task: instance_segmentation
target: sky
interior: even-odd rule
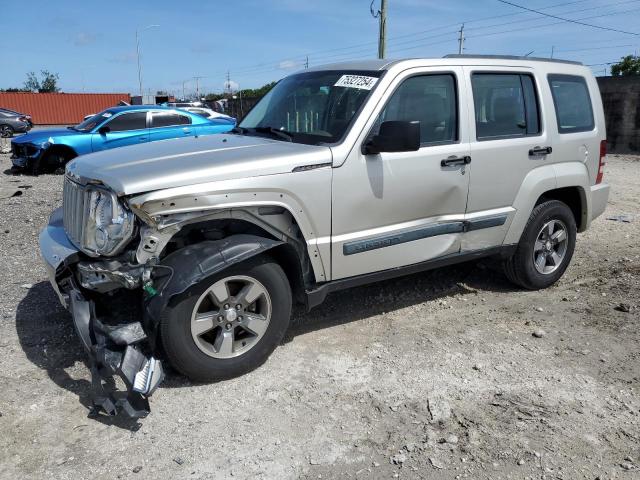
[[[27,72],[45,69],[60,74],[59,86],[66,92],[121,92],[137,94],[139,90],[136,49],[136,28],[139,32],[144,93],[166,90],[178,96],[193,94],[198,82],[200,93],[224,90],[228,74],[233,88],[255,88],[304,68],[306,60],[311,66],[352,59],[377,57],[378,21],[370,15],[370,0],[218,0],[156,1],[32,0],[26,1],[0,0],[0,30],[5,45],[0,56],[0,88],[23,87]],[[574,24],[524,11],[496,0],[388,0],[387,31],[387,58],[438,57],[458,51],[458,29],[465,22],[465,53],[525,55],[549,57],[553,48],[555,57],[576,60],[591,65],[597,75],[604,75],[607,64],[640,50],[640,0],[511,0],[516,3],[548,14],[636,34],[621,33]],[[378,8],[380,0],[374,0],[374,10]]]

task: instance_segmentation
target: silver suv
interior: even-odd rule
[[[506,276],[524,289],[541,289],[556,283],[570,263],[577,236],[605,209],[610,187],[602,182],[606,146],[603,110],[597,85],[589,69],[577,63],[524,58],[455,56],[439,59],[352,62],[309,69],[281,80],[230,134],[165,141],[85,155],[67,165],[63,208],[55,211],[39,242],[54,287],[71,314],[92,362],[96,407],[110,413],[147,414],[149,396],[164,376],[160,356],[192,380],[208,382],[240,375],[262,364],[282,339],[288,327],[294,300],[315,308],[332,291],[490,255],[504,263]],[[103,379],[118,374],[127,386],[127,396],[114,395]]]

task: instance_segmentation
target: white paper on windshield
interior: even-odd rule
[[[344,75],[333,85],[339,87],[354,88],[366,90],[371,90],[379,78],[366,76],[356,75]]]

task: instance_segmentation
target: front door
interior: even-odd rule
[[[461,244],[470,175],[469,153],[468,107],[461,67],[411,69],[398,76],[388,89],[389,94],[372,115],[362,135],[342,166],[334,169],[332,200],[332,280],[404,266],[459,252]],[[376,132],[382,122],[391,120],[420,121],[421,148],[414,152],[366,155],[361,152],[361,144]]]
[[[149,142],[149,131],[147,127],[147,111],[134,111],[132,112],[124,112],[119,114],[101,126],[99,130],[92,134],[92,150],[97,151]]]

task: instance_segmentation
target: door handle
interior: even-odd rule
[[[552,147],[549,146],[545,147],[541,147],[537,146],[529,150],[529,156],[544,156],[552,153]]]
[[[443,167],[457,165],[466,165],[471,163],[471,158],[470,156],[466,156],[460,157],[452,156],[445,159],[441,160],[441,166]]]

